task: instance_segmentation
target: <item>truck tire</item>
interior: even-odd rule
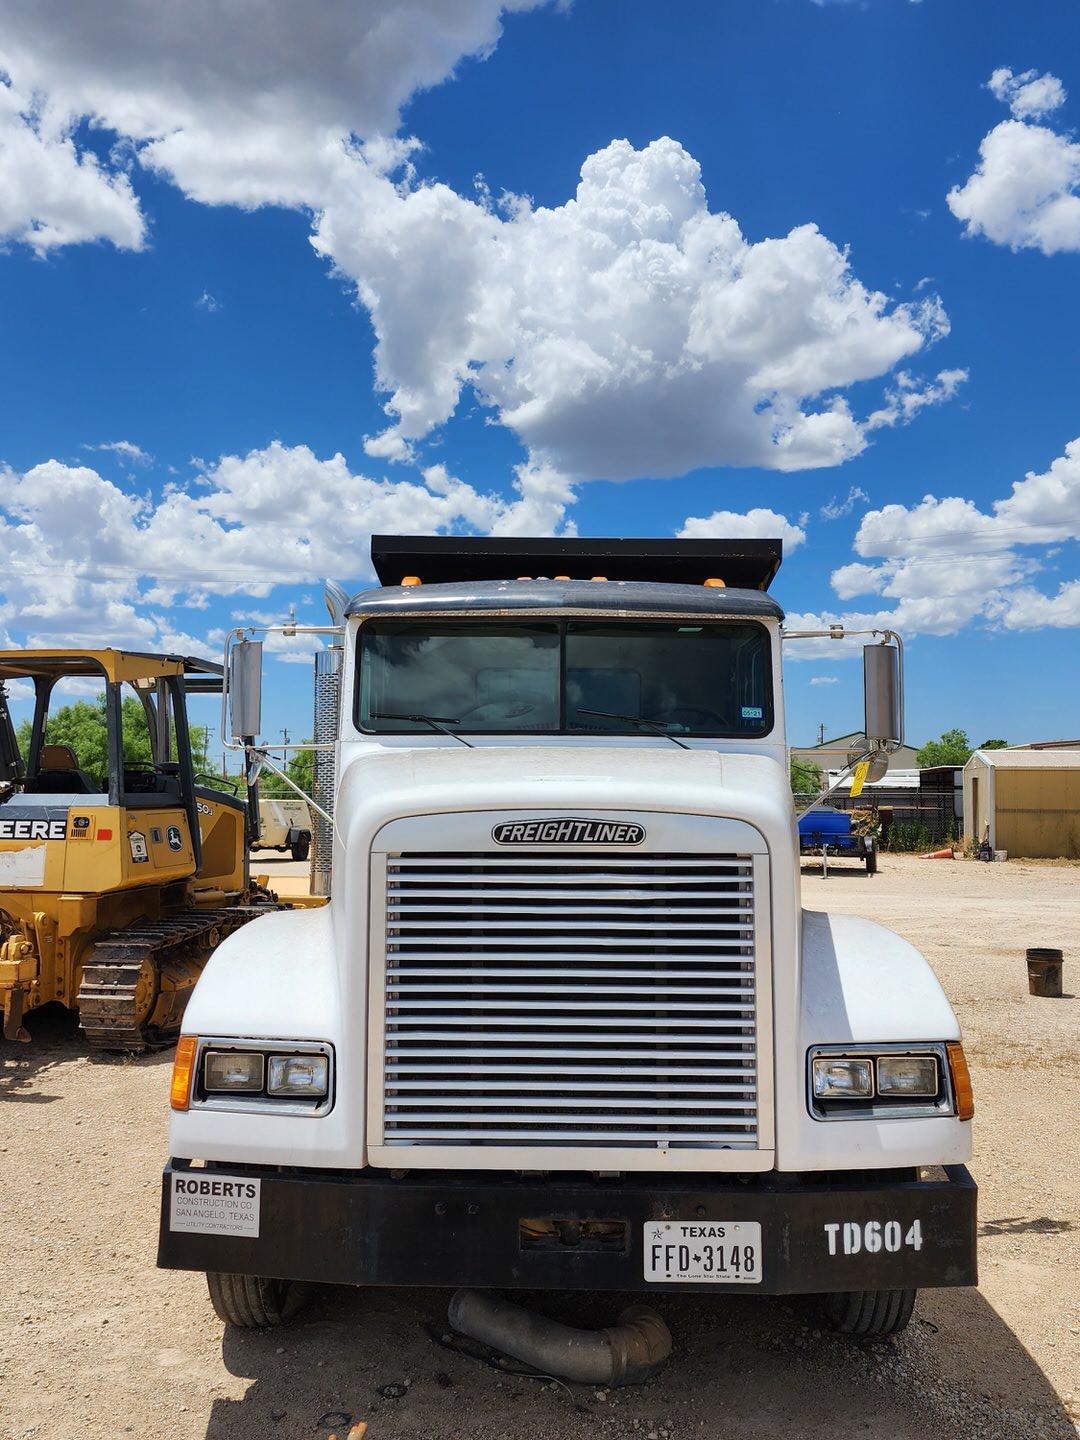
[[[305,835],[290,847],[292,857],[294,861],[304,861],[308,859],[310,851],[310,835]]]
[[[243,1328],[260,1328],[286,1324],[299,1312],[308,1299],[305,1287],[293,1281],[258,1276],[208,1271],[206,1275],[211,1303],[218,1317],[228,1324]]]
[[[904,1290],[882,1290],[832,1293],[820,1297],[826,1322],[835,1331],[858,1339],[872,1339],[883,1338],[900,1333],[910,1321],[917,1293],[914,1289]]]

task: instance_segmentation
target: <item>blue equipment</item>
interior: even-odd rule
[[[863,860],[868,874],[875,874],[877,870],[877,845],[875,835],[858,835],[852,833],[850,812],[827,809],[814,809],[798,819],[800,855],[818,857],[822,859],[823,872],[827,875],[827,862],[829,857],[849,858]]]

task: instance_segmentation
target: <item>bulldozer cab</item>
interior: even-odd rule
[[[53,1000],[79,1010],[81,1027],[97,1049],[133,1048],[172,1034],[205,957],[225,932],[250,918],[246,803],[199,773],[186,706],[189,695],[221,693],[221,667],[203,660],[105,649],[0,651],[0,986],[5,1038],[25,1038],[22,1014]],[[16,726],[11,705],[32,706],[31,715]]]
[[[39,651],[0,651],[0,892],[9,888],[85,894],[186,881],[203,873],[203,830],[226,809],[244,814],[241,800],[199,784],[187,713],[187,695],[220,690],[220,668],[207,661],[120,651]],[[237,871],[239,846],[230,842],[226,874],[215,864],[217,882],[244,885],[247,877]],[[32,718],[16,728],[9,701],[20,693],[33,704]]]

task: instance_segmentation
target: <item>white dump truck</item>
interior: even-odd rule
[[[258,805],[260,824],[259,835],[250,848],[254,851],[273,850],[290,853],[294,860],[303,861],[309,858],[312,835],[312,823],[309,805],[304,798],[273,797],[260,799]]]
[[[509,1289],[819,1295],[826,1321],[851,1335],[889,1335],[908,1323],[917,1289],[976,1283],[976,1190],[970,1175],[972,1096],[956,1018],[928,964],[909,943],[869,920],[804,910],[783,708],[783,611],[766,590],[781,561],[780,541],[615,541],[375,537],[372,557],[382,584],[333,609],[339,703],[333,748],[320,751],[325,838],[332,846],[331,896],[325,907],[270,914],[227,937],[210,958],[186,1011],[173,1080],[169,1159],[162,1182],[159,1265],[205,1271],[217,1313],[237,1326],[278,1323],[294,1313],[306,1282]],[[864,647],[867,749],[851,759],[878,773],[902,736],[902,655],[888,633]],[[246,736],[251,770],[259,768],[257,641],[238,635],[228,656],[235,736]]]

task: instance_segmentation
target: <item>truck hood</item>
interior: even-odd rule
[[[757,827],[771,847],[793,845],[792,803],[787,772],[771,756],[639,747],[562,747],[540,746],[411,749],[346,757],[338,793],[336,823],[352,844],[377,832],[381,825],[400,817],[460,811],[649,811],[737,818]]]

